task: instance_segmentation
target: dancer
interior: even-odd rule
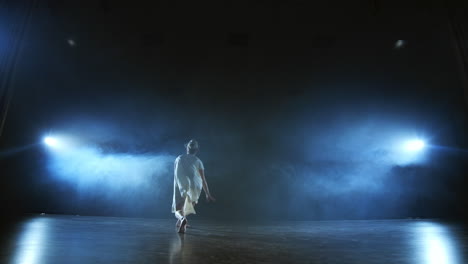
[[[196,214],[194,207],[197,203],[202,189],[205,191],[207,202],[215,201],[215,198],[211,196],[204,173],[204,167],[202,162],[196,155],[199,149],[198,142],[192,139],[185,145],[187,154],[181,155],[176,158],[174,166],[174,186],[172,210],[178,220],[176,226],[179,233],[185,233],[188,221],[186,217],[190,214]]]

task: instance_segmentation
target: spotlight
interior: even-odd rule
[[[68,43],[71,47],[75,47],[76,46],[76,42],[72,39],[68,39],[67,41]]]
[[[417,139],[418,140],[412,140],[405,143],[405,146],[404,146],[407,151],[409,151],[413,152],[422,150],[425,146],[425,142],[421,140]]]
[[[397,49],[401,49],[402,48],[406,45],[406,41],[404,40],[397,40],[395,43],[394,47]]]
[[[56,139],[52,137],[48,136],[44,138],[43,141],[47,146],[52,147],[56,147],[58,146],[58,142],[57,139]]]

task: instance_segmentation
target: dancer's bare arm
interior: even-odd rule
[[[211,201],[216,201],[216,199],[215,198],[211,196],[206,179],[204,174],[204,170],[203,169],[199,169],[199,173],[202,179],[203,185],[203,190],[204,190],[206,195],[206,199],[208,202]]]

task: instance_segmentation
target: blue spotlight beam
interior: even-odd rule
[[[466,149],[459,148],[455,147],[444,146],[436,145],[431,145],[431,147],[437,150],[445,151],[450,152],[461,153],[468,154],[468,150]]]
[[[49,146],[53,147],[57,146],[58,142],[55,138],[51,137],[47,136],[49,137],[45,137],[43,140],[44,143]]]
[[[38,143],[34,143],[36,144],[31,144],[24,146],[14,148],[3,151],[0,152],[0,158],[1,158],[13,155],[17,153],[25,151],[34,147],[38,145]]]
[[[411,140],[406,142],[404,148],[408,151],[419,151],[425,148],[426,144],[423,140],[417,139],[413,140]]]

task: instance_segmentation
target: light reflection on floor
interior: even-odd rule
[[[42,260],[42,255],[45,250],[45,248],[47,241],[47,237],[48,219],[40,218],[36,218],[24,223],[17,244],[17,249],[13,258],[13,263],[18,264],[39,264],[44,263]]]
[[[332,263],[360,264],[371,263],[463,264],[468,252],[467,234],[465,226],[444,223],[439,221],[417,220],[323,221],[281,222],[250,225],[245,223],[204,222],[194,219],[186,234],[181,235],[176,233],[174,228],[175,220],[140,219],[108,217],[84,217],[47,215],[32,217],[16,224],[16,228],[9,230],[17,230],[0,249],[0,263],[25,264],[84,263],[217,263]]]
[[[460,253],[453,235],[448,228],[438,223],[428,222],[417,223],[415,230],[417,233],[417,237],[416,244],[421,249],[417,251],[419,259],[423,260],[422,263],[431,264],[455,264],[462,263],[460,259]]]

